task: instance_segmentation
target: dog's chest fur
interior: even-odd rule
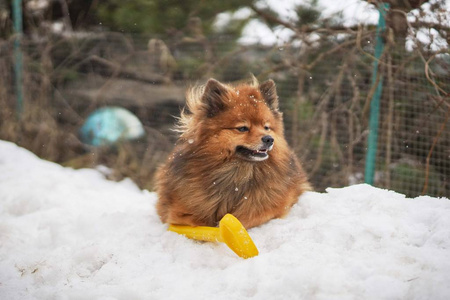
[[[186,188],[178,192],[184,194],[179,196],[186,200],[196,211],[204,214],[203,219],[208,219],[211,224],[218,222],[226,213],[231,213],[236,216],[252,213],[257,214],[268,209],[272,209],[279,206],[284,200],[281,195],[285,195],[288,188],[298,173],[294,159],[289,163],[291,167],[287,169],[280,166],[270,160],[256,163],[231,161],[214,165],[197,165],[192,158],[185,160],[183,165],[175,161],[172,165],[171,172],[184,175],[179,177],[183,182],[177,183],[176,186],[182,186]],[[197,174],[202,174],[201,178]]]

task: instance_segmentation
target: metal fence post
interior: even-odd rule
[[[15,75],[16,99],[16,114],[19,119],[22,117],[23,109],[23,61],[21,45],[23,31],[22,20],[22,0],[13,0],[13,8],[14,30],[15,35],[14,44],[14,55],[15,61],[14,65]]]
[[[383,33],[386,27],[385,18],[386,13],[389,8],[389,4],[383,3],[378,7],[379,13],[379,23],[376,31],[375,54],[375,58],[372,77],[372,85],[377,84],[377,86],[371,101],[370,110],[368,145],[366,156],[365,175],[365,182],[369,184],[374,184],[374,179],[376,162],[376,158],[378,134],[380,104],[380,100],[382,92],[383,79],[380,73],[378,84],[376,83],[379,63],[379,60],[382,54],[384,48]]]

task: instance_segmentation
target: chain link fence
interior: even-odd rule
[[[369,110],[373,87],[372,82],[374,31],[367,31],[362,34],[329,39],[319,47],[312,45],[306,47],[294,43],[280,46],[240,45],[224,36],[198,40],[169,40],[146,36],[129,36],[117,33],[106,33],[50,37],[45,39],[21,41],[24,54],[24,113],[19,121],[15,114],[15,97],[13,76],[14,58],[12,41],[2,41],[0,47],[0,138],[12,141],[31,150],[42,157],[72,167],[94,167],[102,163],[111,168],[107,175],[112,179],[131,177],[143,188],[152,189],[152,176],[158,165],[170,151],[177,135],[170,130],[184,103],[184,91],[190,85],[204,82],[211,77],[230,83],[248,79],[252,73],[261,80],[272,78],[276,82],[282,110],[284,114],[286,137],[302,161],[316,191],[322,191],[328,187],[340,187],[363,182],[367,145]],[[380,60],[380,76],[383,86],[376,165],[375,185],[413,196],[422,194],[450,197],[450,138],[449,121],[450,101],[445,91],[450,91],[450,57],[448,52],[439,53],[404,49],[404,43],[398,42],[388,46]],[[124,107],[136,114],[146,127],[146,137],[133,142],[123,143],[115,147],[92,148],[82,144],[78,137],[78,130],[88,115],[96,108],[109,105]]]

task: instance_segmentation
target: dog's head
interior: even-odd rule
[[[275,84],[271,79],[259,85],[255,80],[253,84],[245,84],[232,87],[221,83],[211,78],[200,92],[201,96],[197,98],[196,108],[190,107],[195,121],[190,123],[201,124],[197,128],[197,133],[207,145],[203,145],[206,151],[217,151],[217,154],[228,158],[232,157],[253,162],[264,161],[276,151],[270,152],[277,148],[277,142],[284,146],[282,115],[278,108],[278,99]]]

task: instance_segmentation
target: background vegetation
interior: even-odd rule
[[[114,180],[130,177],[142,187],[152,189],[152,179],[155,169],[173,147],[176,136],[170,129],[184,102],[184,90],[188,85],[204,81],[210,77],[229,82],[244,80],[252,73],[262,80],[272,78],[276,81],[284,113],[287,138],[302,160],[315,187],[319,191],[330,186],[337,187],[362,182],[367,142],[369,108],[374,89],[371,80],[374,59],[375,25],[345,25],[342,16],[323,16],[317,0],[295,7],[296,16],[286,20],[258,1],[109,1],[24,1],[24,34],[21,43],[24,54],[24,112],[18,117],[16,109],[13,42],[15,37],[12,27],[10,0],[0,6],[0,139],[9,140],[29,149],[43,158],[76,168],[106,165],[105,175]],[[379,63],[379,80],[383,79],[376,185],[414,196],[424,193],[436,196],[450,196],[450,132],[448,128],[450,105],[449,17],[444,1],[387,1],[392,5],[387,15],[388,28],[384,36],[386,46]],[[145,125],[146,137],[135,141],[121,143],[113,147],[92,148],[80,142],[78,130],[93,109],[107,105],[124,106],[137,115]],[[238,42],[245,25],[255,18],[277,33],[283,28],[291,33],[285,43],[270,46],[262,44],[244,45]],[[228,21],[218,25],[218,16]],[[241,17],[231,18],[239,10]]]

